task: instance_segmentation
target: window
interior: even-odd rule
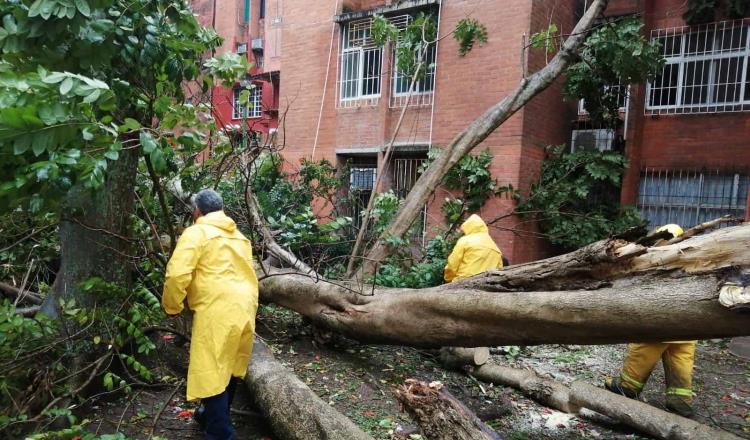
[[[394,47],[392,59],[391,73],[392,71],[392,90],[390,102],[390,107],[402,107],[409,99],[409,105],[415,105],[419,106],[432,104],[432,93],[434,92],[437,49],[437,45],[432,43],[426,52],[424,61],[425,69],[423,75],[414,85],[411,97],[409,97],[409,89],[412,78],[407,76],[397,68],[398,62],[398,58]],[[401,15],[389,19],[389,21],[399,29],[403,29],[410,23],[413,18],[411,15]]]
[[[602,95],[606,94],[611,95],[617,99],[618,109],[621,112],[625,112],[628,105],[629,95],[629,86],[625,85],[617,84],[618,85],[606,86],[602,92]],[[584,115],[588,113],[586,109],[586,103],[584,99],[580,99],[578,102],[578,111],[579,115]]]
[[[352,164],[349,170],[349,192],[351,207],[351,215],[354,228],[359,230],[362,223],[362,215],[368,204],[376,180],[377,172],[377,165],[374,163],[364,163]]]
[[[371,36],[371,27],[372,19],[367,19],[354,21],[344,24],[342,28],[342,41],[340,57],[339,100],[342,106],[348,106],[346,102],[363,99],[380,97],[382,60],[382,49],[374,45]]]
[[[750,183],[750,176],[736,173],[722,173],[718,171],[661,169],[647,168],[641,174],[637,207],[643,217],[650,222],[651,227],[672,223],[680,224],[685,229],[729,213],[744,219]]]
[[[393,159],[393,189],[396,195],[401,199],[405,199],[408,194],[414,187],[423,170],[424,165],[428,159],[425,156],[416,158],[397,158]],[[423,206],[419,216],[415,222],[415,227],[411,231],[413,234],[410,239],[421,242],[424,246],[426,229],[427,213],[427,206]]]
[[[266,4],[265,0],[260,0],[259,3],[259,19],[263,19],[265,18],[266,10]]]
[[[233,95],[232,102],[233,106],[232,119],[253,118],[258,118],[262,116],[262,86],[257,84],[249,90],[249,96],[248,100],[251,105],[249,109],[239,101],[242,90],[247,90],[239,86],[233,90]]]
[[[648,84],[646,108],[646,114],[707,113],[745,111],[750,110],[750,33],[749,31],[750,19],[720,22],[699,26],[652,30],[652,39],[660,43],[662,54],[666,60],[665,66],[655,79]]]

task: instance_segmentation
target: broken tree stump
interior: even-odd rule
[[[325,440],[336,439],[359,440],[373,440],[373,438],[364,432],[351,421],[320,398],[288,369],[275,360],[267,346],[256,337],[254,343],[252,357],[244,381],[256,405],[270,424],[275,434],[280,438],[287,440]]]
[[[501,439],[494,431],[485,424],[469,409],[443,388],[440,382],[427,383],[409,378],[396,392],[396,397],[410,416],[418,423],[427,439],[432,440],[497,440]]]
[[[593,410],[617,420],[640,431],[660,439],[669,440],[740,440],[737,436],[725,431],[719,430],[686,418],[659,409],[645,403],[616,394],[604,389],[596,387],[584,382],[574,382],[570,389],[570,399],[573,404]]]

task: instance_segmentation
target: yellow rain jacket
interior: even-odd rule
[[[252,349],[256,312],[258,305],[258,282],[253,266],[251,243],[237,228],[235,222],[220,211],[201,216],[195,224],[184,231],[168,264],[162,302],[166,313],[172,315],[179,314],[183,309],[183,300],[187,297],[189,307],[194,312],[187,386],[187,400],[193,400],[218,395],[225,390],[232,376],[241,378],[245,376]]]
[[[458,240],[455,247],[449,257],[444,272],[444,279],[448,282],[459,280],[493,269],[502,268],[502,253],[489,234],[487,226],[478,215],[473,214],[461,225],[461,229],[465,235]]]

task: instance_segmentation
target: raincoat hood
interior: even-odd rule
[[[488,232],[488,229],[484,221],[476,214],[472,214],[461,226],[461,229],[465,235],[481,232]]]
[[[196,224],[205,224],[213,226],[231,233],[237,229],[236,223],[222,211],[216,211],[202,216],[197,219]]]

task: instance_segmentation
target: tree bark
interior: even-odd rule
[[[596,258],[578,260],[563,256],[550,260],[493,271],[460,282],[427,289],[393,289],[334,284],[291,273],[277,273],[261,280],[262,299],[294,310],[310,318],[316,323],[362,341],[430,347],[560,344],[604,344],[664,340],[685,340],[750,335],[750,315],[731,311],[719,303],[719,293],[726,283],[734,285],[750,258],[750,224],[717,231],[672,245],[647,249],[644,254],[625,243],[604,254],[600,262],[592,263]],[[520,287],[511,284],[513,276],[530,280]],[[624,261],[618,257],[625,249],[631,258]],[[539,280],[542,290],[533,290],[534,280]],[[555,269],[567,261],[566,269]],[[566,290],[549,290],[550,286]]]
[[[565,69],[575,57],[575,53],[586,38],[589,30],[606,7],[608,0],[594,0],[553,59],[544,68],[527,78],[523,78],[518,87],[501,101],[494,105],[456,136],[440,155],[433,161],[419,178],[385,232],[381,235],[367,254],[354,278],[362,281],[366,275],[374,273],[379,264],[394,251],[387,245],[386,238],[391,237],[402,237],[408,230],[418,214],[450,169],[463,157],[483,141],[506,120],[535,96],[547,88]]]
[[[740,440],[737,436],[725,431],[715,429],[686,418],[659,409],[642,402],[612,393],[604,389],[598,388],[584,382],[574,382],[570,389],[570,399],[573,404],[590,409],[610,417],[657,438],[667,440],[702,440],[706,439],[719,440]]]
[[[90,278],[97,277],[107,281],[127,286],[130,280],[131,256],[131,239],[127,237],[131,218],[134,208],[134,188],[139,154],[137,149],[122,150],[118,160],[110,163],[105,182],[102,188],[89,190],[80,187],[70,191],[65,201],[65,207],[59,228],[61,252],[61,265],[54,282],[42,306],[42,312],[53,317],[58,317],[58,298],[74,298],[79,305],[90,306],[94,299],[80,291],[79,284]]]
[[[245,382],[257,406],[271,425],[274,432],[279,438],[287,440],[323,440],[334,439],[373,440],[371,436],[367,435],[352,422],[321,399],[291,372],[275,360],[267,346],[255,337],[251,362],[248,368]]]
[[[440,349],[439,355],[440,363],[449,368],[455,369],[459,369],[467,365],[472,366],[480,366],[486,364],[490,356],[489,347],[477,347],[473,348],[461,347],[444,347]]]
[[[570,403],[569,396],[570,389],[561,383],[541,377],[531,370],[524,370],[503,366],[493,363],[487,363],[471,370],[471,374],[479,380],[494,384],[512,387],[519,390],[528,397],[549,407],[568,413],[577,413],[580,408]]]
[[[396,391],[396,397],[410,415],[420,426],[427,439],[432,440],[499,440],[500,438],[493,430],[486,425],[469,409],[459,401],[446,390],[442,389],[442,384],[438,382],[428,383],[410,379]]]

